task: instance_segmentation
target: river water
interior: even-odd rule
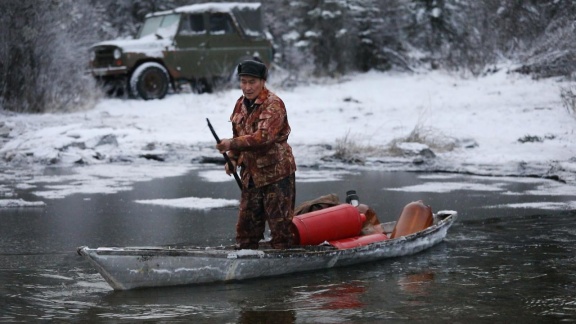
[[[576,321],[576,212],[567,208],[563,210],[541,208],[547,204],[562,204],[576,200],[575,195],[558,193],[545,196],[543,188],[555,183],[534,179],[492,178],[458,175],[368,171],[344,173],[329,181],[309,181],[304,178],[297,182],[297,203],[329,193],[336,193],[342,198],[349,189],[356,189],[361,200],[375,209],[381,221],[395,220],[407,202],[421,199],[436,211],[444,209],[458,210],[459,218],[441,244],[416,255],[355,266],[287,276],[230,283],[115,292],[86,261],[76,254],[76,247],[85,245],[90,247],[189,243],[193,245],[216,245],[233,243],[236,207],[201,210],[141,204],[135,200],[189,197],[204,197],[238,199],[239,191],[233,182],[207,182],[199,174],[207,170],[199,169],[182,176],[159,179],[135,184],[133,189],[112,194],[74,194],[61,199],[45,199],[47,206],[39,208],[0,208],[0,322],[87,322],[126,323],[138,321],[202,323],[360,323],[413,322],[439,323],[456,322],[522,323]],[[18,198],[38,200],[30,191],[18,190]]]

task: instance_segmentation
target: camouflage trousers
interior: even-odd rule
[[[259,241],[264,238],[265,226],[267,222],[271,232],[271,239],[270,243],[272,248],[279,249],[288,248],[292,245],[293,239],[293,235],[291,230],[295,201],[295,174],[293,174],[277,182],[258,188],[253,187],[243,189],[241,197],[240,210],[236,230],[236,238],[237,248],[244,249],[257,249]]]

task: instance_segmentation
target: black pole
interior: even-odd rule
[[[235,168],[227,153],[223,153],[223,156],[227,164],[230,171],[233,172],[233,175],[240,189],[241,191],[242,189],[242,185],[241,180],[236,172]],[[208,126],[216,141],[218,145],[221,141],[215,131],[208,118],[206,118]]]

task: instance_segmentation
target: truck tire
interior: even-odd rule
[[[130,83],[129,85],[132,95],[140,97],[145,100],[158,99],[164,98],[168,91],[169,84],[170,84],[168,72],[161,64],[154,62],[147,62],[137,67],[130,78]]]

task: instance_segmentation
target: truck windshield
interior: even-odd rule
[[[139,33],[138,38],[143,38],[150,35],[156,35],[162,38],[172,38],[176,33],[180,16],[179,14],[168,14],[170,15],[154,16],[150,17],[146,19]]]

